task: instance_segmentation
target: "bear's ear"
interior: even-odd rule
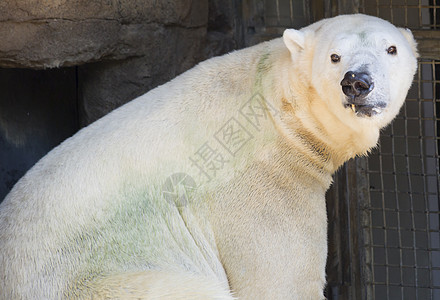
[[[410,29],[406,28],[398,28],[399,30],[403,35],[406,39],[410,45],[414,55],[417,59],[419,56],[417,49],[417,42],[416,42]]]
[[[286,46],[292,54],[293,54],[299,50],[300,50],[304,49],[305,43],[305,34],[301,31],[293,29],[286,29],[283,34],[283,39]]]

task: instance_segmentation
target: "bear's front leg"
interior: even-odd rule
[[[240,224],[235,226],[230,229],[228,238],[222,240],[218,244],[221,260],[225,268],[232,291],[240,299],[308,299],[319,300],[323,299],[323,290],[325,283],[325,265],[327,252],[325,230],[326,226],[324,217],[320,220],[304,216],[298,224],[287,223],[286,216],[275,216],[268,213],[258,220],[257,224],[247,218],[242,218]]]
[[[325,268],[327,252],[327,227],[324,189],[312,190],[311,186],[300,184],[298,186],[290,185],[291,189],[280,188],[275,184],[271,186],[259,187],[248,182],[241,187],[241,194],[222,194],[221,201],[217,201],[213,209],[213,225],[221,260],[226,272],[233,293],[240,299],[306,299],[319,300],[324,299],[323,290],[325,283]]]

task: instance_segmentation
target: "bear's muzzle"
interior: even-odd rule
[[[355,100],[352,102],[357,102],[361,101],[361,99],[366,97],[373,89],[374,85],[370,76],[366,73],[361,72],[357,73],[350,71],[348,71],[345,75],[343,80],[341,82],[342,90],[345,95]],[[357,103],[352,103],[355,104]]]
[[[381,113],[386,104],[382,102],[376,103],[371,103],[367,100],[367,96],[374,88],[374,84],[369,74],[364,72],[358,72],[348,71],[341,82],[342,90],[346,97],[347,102],[345,105],[345,107],[351,108],[356,115],[361,116],[366,116],[370,117],[377,114]]]

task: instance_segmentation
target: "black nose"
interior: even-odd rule
[[[341,82],[342,89],[344,94],[348,96],[353,98],[358,97],[364,97],[370,93],[374,86],[370,76],[366,73],[355,73],[350,71],[345,74],[344,78]]]

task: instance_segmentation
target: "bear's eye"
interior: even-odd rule
[[[336,54],[332,54],[331,56],[331,60],[334,64],[335,63],[339,62],[341,58],[340,56]]]
[[[397,50],[396,46],[391,46],[387,49],[387,53],[391,55],[395,55],[397,54]]]

